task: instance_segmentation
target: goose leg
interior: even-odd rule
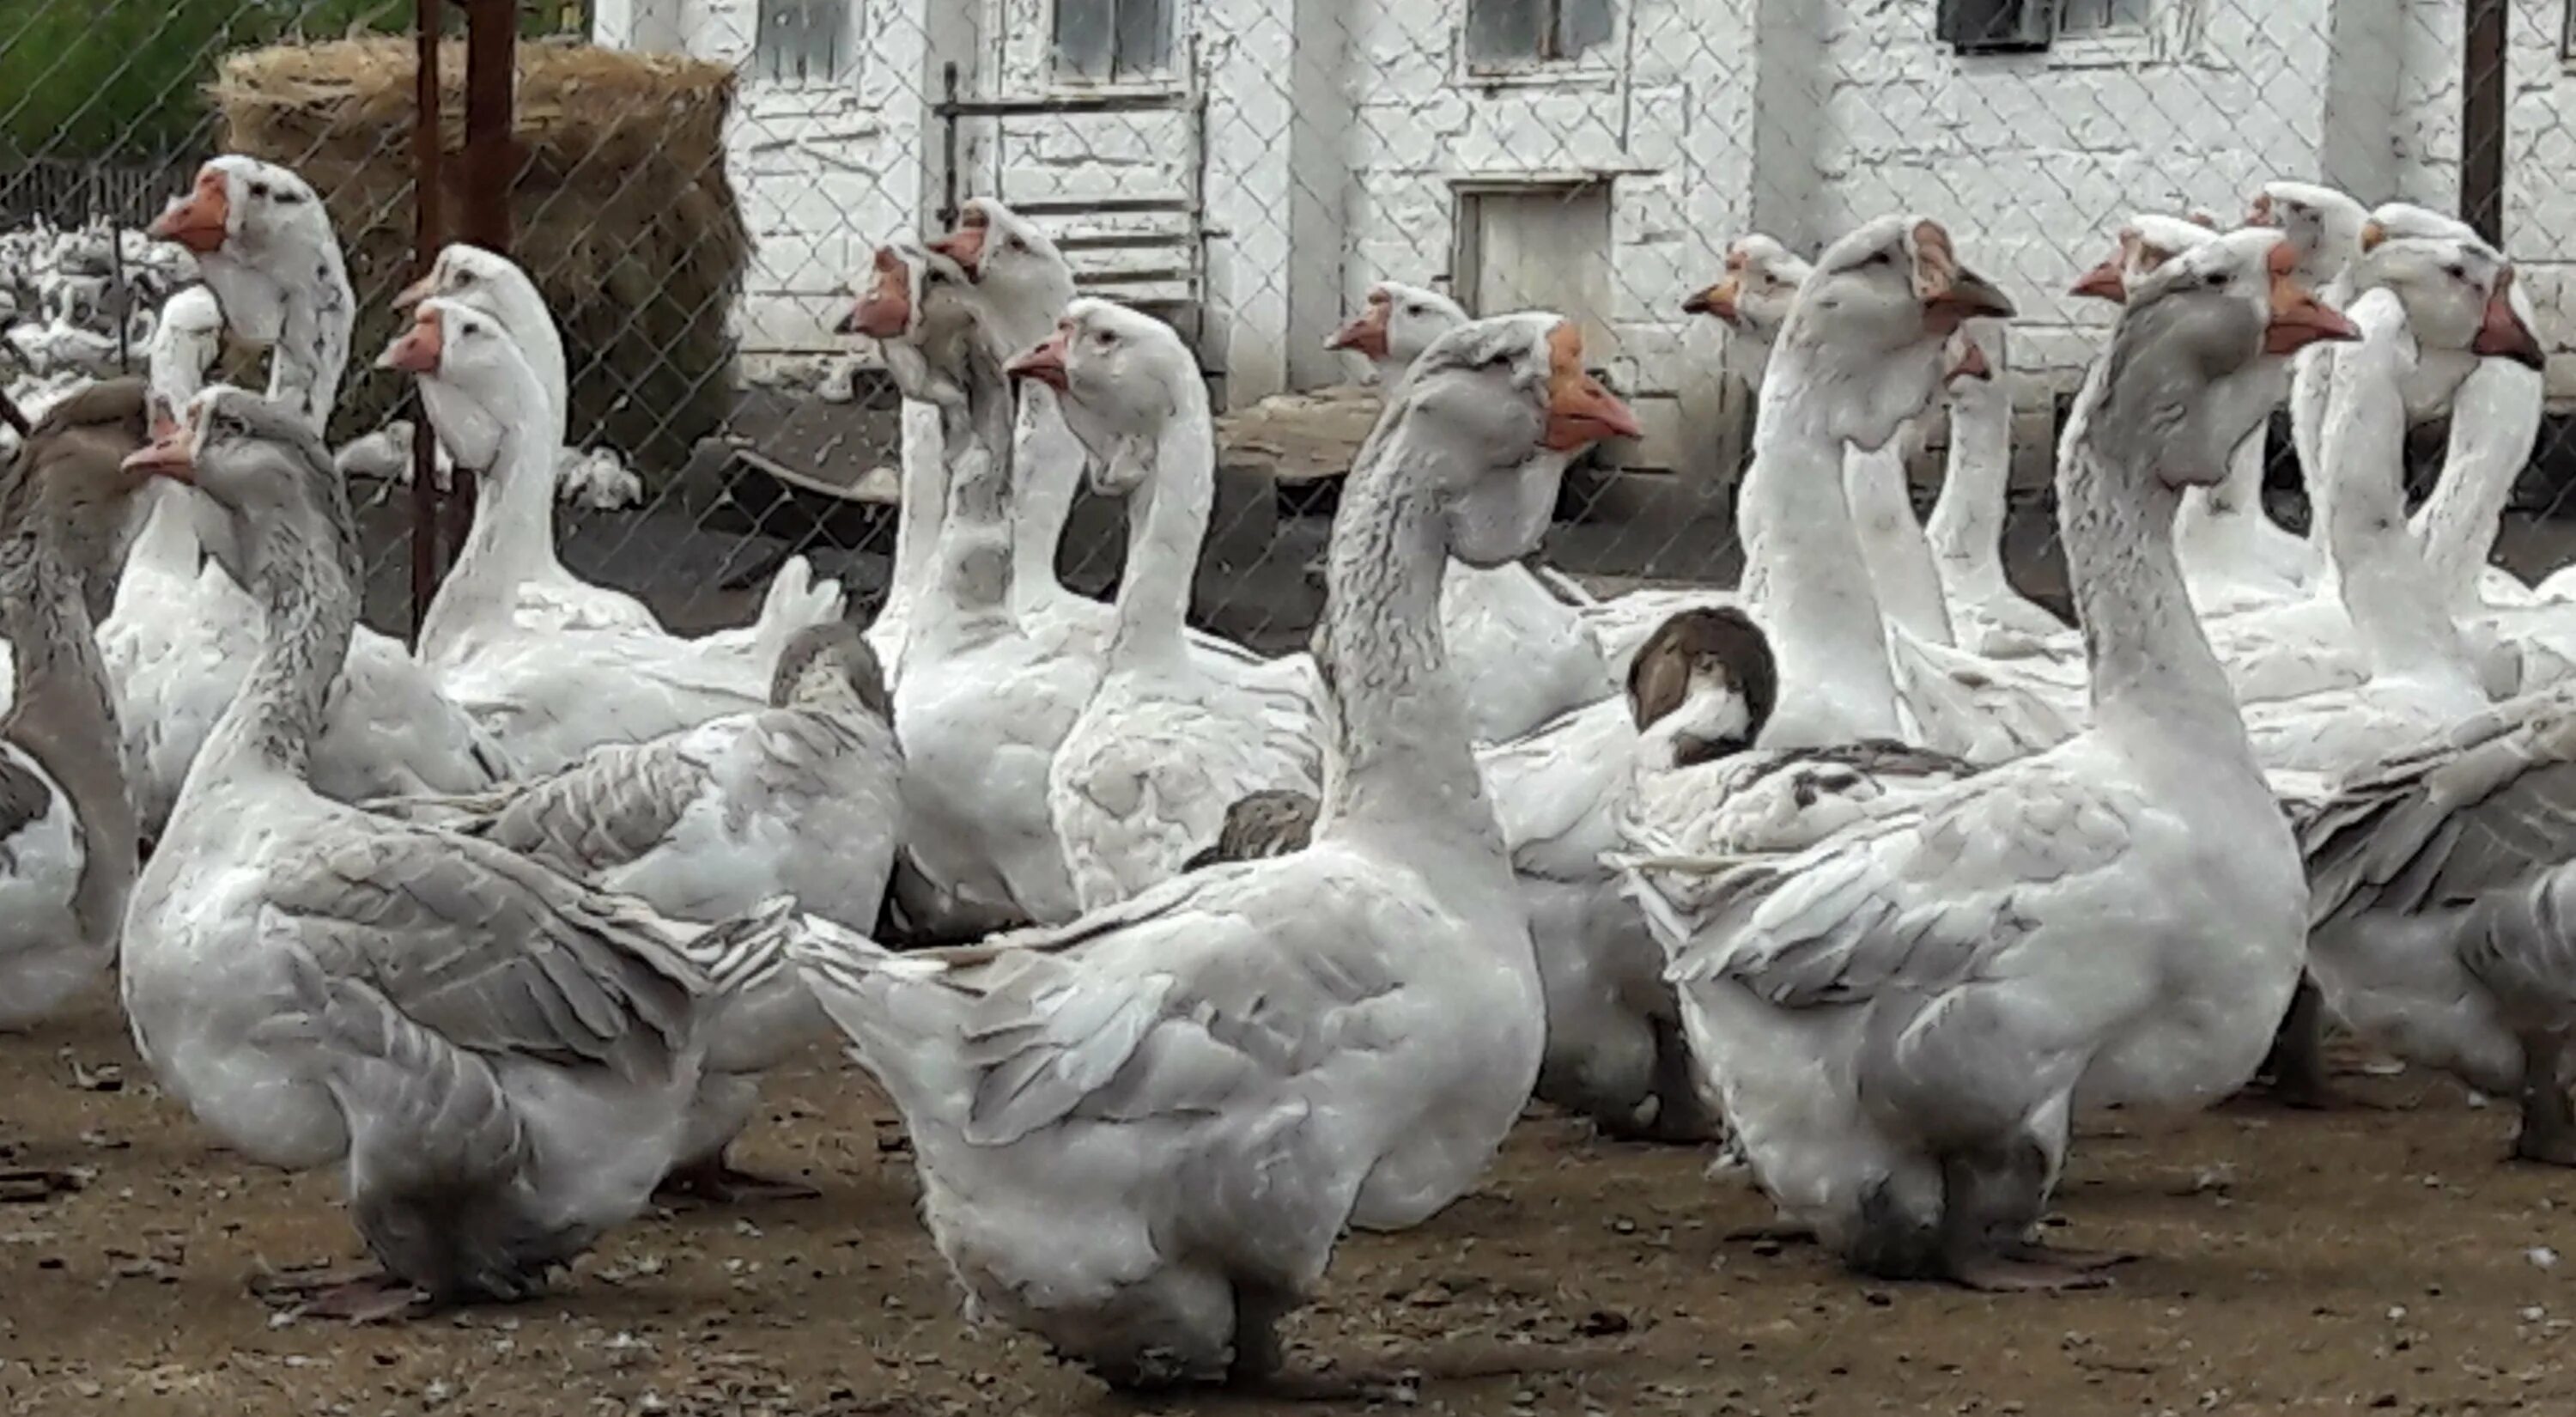
[[[1230,1386],[1258,1386],[1275,1380],[1283,1370],[1285,1354],[1278,1327],[1293,1307],[1292,1299],[1264,1288],[1239,1284],[1234,1287],[1235,1316],[1231,1358],[1227,1378]]]
[[[360,1324],[381,1322],[426,1311],[429,1298],[426,1292],[380,1268],[361,1268],[266,1276],[251,1285],[253,1293],[265,1302],[288,1312],[289,1317],[335,1319]]]
[[[1689,1145],[1719,1140],[1724,1134],[1723,1121],[1703,1099],[1697,1085],[1687,1042],[1676,1022],[1659,1018],[1654,1021],[1655,1054],[1652,1086],[1657,1108],[1651,1131],[1655,1140],[1673,1144]]]
[[[2561,1166],[2576,1166],[2576,1105],[2572,1105],[2563,1063],[2568,1039],[2563,1035],[2530,1035],[2523,1040],[2525,1062],[2520,1101],[2521,1123],[2513,1154],[2516,1159]]]
[[[2311,979],[2302,976],[2259,1076],[2269,1078],[2269,1095],[2283,1105],[2302,1110],[2332,1110],[2365,1105],[2332,1086],[2324,1054],[2324,1010],[2321,994]]]

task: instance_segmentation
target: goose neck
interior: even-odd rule
[[[1818,378],[1786,343],[1775,352],[1766,376],[1750,466],[1740,489],[1738,514],[1746,557],[1741,593],[1770,636],[1779,664],[1782,691],[1767,746],[1819,746],[1864,737],[1899,737],[1894,686],[1880,608],[1848,505],[1843,477],[1843,442],[1833,431],[1831,385]]]
[[[0,554],[0,622],[13,646],[13,694],[4,735],[38,761],[65,791],[88,842],[88,862],[76,891],[75,911],[91,934],[102,938],[134,875],[139,828],[125,775],[116,709],[88,604],[87,581],[99,578],[104,568],[93,561],[85,573],[69,564],[48,533],[22,529]]]
[[[2403,497],[2403,442],[2407,417],[2400,391],[2414,354],[2402,312],[2386,293],[2372,293],[2355,306],[2354,316],[2365,332],[2362,342],[2340,352],[2328,401],[2322,440],[2324,483],[2333,490],[2325,514],[2334,587],[2375,670],[2382,673],[2450,669],[2469,678],[2471,661],[2445,598],[2423,594],[2428,575],[2425,552],[2407,526]]]
[[[553,459],[546,430],[525,420],[502,416],[483,494],[477,497],[467,537],[421,624],[418,649],[424,659],[436,660],[471,632],[510,621],[522,587],[534,580],[561,577],[562,571],[553,546]],[[434,415],[447,410],[453,419],[464,406],[451,390],[447,397],[425,401]],[[524,408],[542,397],[530,377],[521,391],[532,397],[509,406]]]
[[[322,724],[328,693],[346,657],[357,620],[354,534],[345,508],[307,506],[246,533],[257,541],[248,589],[264,611],[265,638],[239,692],[211,731],[198,768],[215,780],[237,774],[282,774],[307,781],[312,746]]]
[[[1847,449],[1844,465],[1845,495],[1867,563],[1875,595],[1886,618],[1920,640],[1946,645],[1953,644],[1953,631],[1936,564],[1927,536],[1913,510],[1903,453],[1894,440],[1877,450]]]
[[[1014,576],[1017,594],[1026,607],[1064,593],[1057,563],[1063,539],[1088,461],[1086,452],[1063,418],[1054,389],[1035,384],[1022,391],[1017,429],[1019,474],[1015,503]]]
[[[2151,429],[2176,437],[2167,419],[2125,406],[2118,389],[2100,389],[2110,357],[2096,362],[2075,424],[2070,425],[2057,483],[2073,601],[2088,652],[2093,722],[2106,732],[2145,742],[2182,745],[2194,753],[2231,752],[2250,766],[2253,760],[2233,691],[2187,598],[2171,533],[2181,496],[2145,459],[2164,443]],[[2138,367],[2141,359],[2131,361],[2131,383],[2149,387],[2172,383]]]
[[[1362,834],[1409,855],[1435,845],[1501,858],[1502,840],[1470,749],[1460,692],[1449,671],[1437,609],[1449,554],[1445,518],[1421,489],[1435,481],[1466,480],[1457,451],[1399,421],[1385,429],[1350,474],[1327,553],[1327,602],[1316,644],[1316,666],[1331,707],[1318,834]]]
[[[2478,582],[2489,561],[2514,484],[2532,454],[2542,420],[2546,392],[2542,374],[2501,359],[2486,359],[2461,384],[2454,398],[2443,476],[2418,513],[2417,531],[2433,583],[2453,605],[2473,606],[2483,603]]]
[[[326,235],[287,255],[277,280],[284,297],[280,336],[272,351],[270,397],[294,404],[317,432],[325,429],[335,408],[339,383],[347,366],[357,307],[337,242]]]
[[[955,377],[938,401],[947,488],[945,514],[938,531],[933,602],[939,612],[925,622],[959,632],[973,626],[1016,625],[1013,602],[1016,552],[1013,541],[1015,448],[1014,403],[997,355],[981,341],[962,341],[952,352]]]
[[[1117,621],[1109,649],[1110,664],[1125,667],[1187,655],[1186,620],[1197,564],[1211,513],[1214,490],[1212,438],[1204,402],[1190,403],[1184,403],[1160,428],[1147,456],[1152,460],[1129,499],[1126,563],[1117,599]]]
[[[1961,584],[1983,592],[2001,591],[2006,584],[2000,553],[2010,472],[2010,399],[2004,390],[1984,384],[1953,393],[1943,488],[1925,527],[1933,552]]]
[[[947,497],[945,455],[938,408],[928,403],[907,397],[903,403],[900,451],[900,489],[893,562],[881,615],[901,623],[921,595],[931,571]]]

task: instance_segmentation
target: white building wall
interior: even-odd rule
[[[850,0],[855,63],[840,83],[784,84],[759,80],[750,68],[757,28],[757,0],[612,0],[596,10],[595,37],[603,44],[685,51],[695,57],[744,66],[728,147],[730,171],[754,245],[738,325],[744,350],[753,355],[839,351],[849,343],[831,328],[848,311],[852,281],[865,273],[873,247],[886,233],[918,227],[934,157],[926,145],[928,40],[921,12],[872,0]]]

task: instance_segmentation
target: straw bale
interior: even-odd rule
[[[734,397],[731,315],[748,263],[751,242],[726,171],[724,136],[735,90],[733,69],[706,61],[553,42],[519,44],[514,134],[522,159],[511,194],[516,258],[536,280],[562,329],[571,376],[571,439],[607,441],[655,472],[679,469],[697,439],[717,431]],[[342,238],[361,311],[339,437],[376,426],[402,398],[401,380],[367,366],[397,328],[390,298],[412,274],[414,41],[398,37],[273,46],[228,57],[210,88],[226,148],[295,167],[323,196]],[[463,44],[442,46],[442,216],[452,236],[462,213]]]

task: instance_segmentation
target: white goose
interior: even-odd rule
[[[1007,356],[962,268],[939,250],[892,244],[903,287],[881,279],[858,313],[904,397],[940,411],[945,511],[924,594],[912,610],[894,690],[895,718],[906,762],[904,852],[920,879],[897,878],[906,915],[917,925],[941,934],[972,935],[1011,924],[1070,920],[1080,909],[1048,803],[1048,776],[1057,750],[1100,681],[1100,663],[1062,637],[1031,632],[1017,604],[1014,403],[1001,365]]]
[[[345,1163],[353,1219],[384,1272],[310,1287],[312,1311],[354,1318],[383,1317],[418,1303],[525,1297],[608,1227],[634,1215],[681,1151],[706,1049],[700,1030],[755,983],[780,977],[777,914],[714,930],[668,923],[633,900],[599,893],[490,843],[384,819],[315,795],[306,778],[331,676],[356,619],[356,543],[344,487],[301,410],[220,388],[191,402],[184,423],[130,463],[194,483],[229,512],[268,621],[260,653],[207,745],[126,913],[122,994],[137,1046],[164,1089],[227,1143],[256,1161],[295,1170]]]
[[[1192,650],[1182,632],[1214,492],[1213,431],[1198,361],[1167,324],[1124,307],[1088,297],[1073,301],[1055,334],[1005,367],[1008,375],[1052,388],[1068,425],[1085,446],[1096,492],[1127,499],[1130,541],[1101,679],[1052,758],[1046,798],[1081,910],[1099,910],[1179,874],[1192,854],[1217,834],[1227,805],[1254,790],[1320,788],[1321,726],[1305,701],[1251,690],[1229,664]]]
[[[101,978],[113,957],[123,906],[136,874],[138,837],[109,682],[91,629],[117,589],[117,543],[130,512],[128,497],[147,474],[120,470],[121,459],[144,443],[146,392],[141,380],[119,379],[92,385],[50,405],[0,475],[0,614],[11,650],[12,697],[0,725],[0,1030],[20,1030],[53,1014],[78,991]]]
[[[2216,483],[2262,402],[2212,398],[2212,377],[2351,329],[2290,280],[2276,233],[2247,231],[2184,253],[2131,287],[2129,305],[2084,387],[2060,454],[2060,493],[2078,607],[2096,658],[2093,727],[2061,746],[1986,773],[1794,855],[1689,863],[1635,862],[1637,890],[1672,957],[1692,1044],[1764,1189],[1859,1270],[2002,1290],[2100,1283],[2098,1273],[2029,1241],[2062,1164],[2079,1084],[2088,1102],[2205,1106],[2255,1070],[2300,971],[2306,894],[2294,845],[2245,740],[2232,695],[2184,596],[2169,533],[2181,486]]]
[[[1544,582],[1526,565],[1480,568],[1454,562],[1443,578],[1442,630],[1469,718],[1471,735],[1479,742],[1505,742],[1527,733],[1570,709],[1607,700],[1616,690],[1614,675],[1588,619],[1601,603],[1560,576]],[[1371,363],[1381,388],[1394,392],[1411,365],[1439,336],[1469,320],[1465,310],[1435,291],[1384,280],[1371,287],[1362,309],[1327,340],[1325,347],[1361,355]]]
[[[149,230],[192,251],[231,331],[270,348],[270,395],[293,406],[318,431],[327,425],[345,367],[355,308],[336,237],[318,195],[291,170],[243,157],[226,155],[204,164],[189,195],[168,208]],[[151,562],[173,576],[195,575],[197,585],[175,602],[146,599],[157,577],[129,587],[103,633],[130,723],[127,732],[138,807],[147,834],[157,833],[216,717],[238,689],[248,656],[210,652],[207,646],[243,644],[260,623],[256,604],[242,589],[241,554],[225,521],[201,507],[189,520],[218,564],[199,571],[175,509],[159,518],[149,542]],[[355,630],[312,765],[315,788],[338,800],[414,793],[474,791],[509,777],[512,759],[416,664],[401,643],[361,625]],[[202,299],[183,292],[184,306],[168,343],[156,339],[155,378],[165,398],[183,397],[199,382],[216,341],[205,329]]]
[[[1312,1294],[1345,1227],[1405,1228],[1435,1215],[1481,1177],[1527,1098],[1543,1044],[1539,982],[1494,820],[1486,807],[1438,634],[1438,590],[1448,556],[1492,565],[1529,553],[1545,528],[1556,488],[1530,461],[1542,442],[1579,443],[1631,424],[1629,413],[1582,371],[1579,333],[1550,316],[1481,320],[1450,333],[1421,359],[1349,478],[1334,529],[1319,657],[1333,705],[1323,818],[1313,846],[1292,856],[1192,873],[1061,930],[1033,932],[974,949],[895,956],[862,945],[799,952],[819,997],[903,1111],[920,1160],[925,1218],[978,1315],[1023,1326],[1121,1386],[1271,1377],[1281,1360],[1277,1323]]]
[[[598,744],[647,741],[728,713],[763,708],[779,650],[799,625],[765,615],[760,640],[776,644],[683,639],[649,627],[552,628],[520,618],[518,588],[536,558],[526,555],[548,532],[553,468],[544,387],[514,339],[487,313],[439,298],[420,303],[411,329],[390,344],[377,363],[419,376],[438,436],[468,465],[488,468],[486,494],[477,499],[474,528],[429,612],[455,628],[434,668],[446,693],[501,741],[526,773],[560,772]],[[837,591],[802,613],[840,610]]]
[[[875,928],[892,871],[901,813],[901,765],[886,686],[874,655],[851,625],[837,621],[798,630],[779,659],[766,709],[720,717],[647,743],[602,745],[561,773],[466,797],[386,799],[366,804],[367,810],[485,840],[608,891],[634,896],[673,919],[713,923],[753,914],[774,898],[791,898],[801,912],[859,931]],[[807,1001],[789,996],[764,1013],[746,1010],[716,1039],[687,1145],[665,1189],[715,1202],[813,1197],[812,1187],[738,1170],[725,1157],[758,1101],[758,1078],[812,1042],[820,1019]]]
[[[1098,659],[1114,630],[1115,614],[1107,605],[1064,587],[1056,566],[1066,527],[1083,475],[1086,453],[1065,424],[1050,389],[1023,390],[1016,425],[1019,492],[1015,501],[1013,601],[1031,634]],[[1070,263],[1048,236],[999,201],[977,197],[962,203],[959,228],[929,243],[967,275],[995,348],[1016,354],[1048,338],[1077,292]],[[1185,632],[1194,649],[1238,662],[1254,685],[1315,700],[1314,666],[1304,654],[1268,660],[1229,640],[1192,628]]]
[[[902,399],[899,457],[899,509],[891,569],[884,596],[864,635],[885,669],[889,688],[898,685],[910,627],[918,606],[936,591],[935,557],[946,512],[947,478],[939,407],[920,398]],[[865,290],[836,327],[839,334],[865,336],[879,328],[897,336],[907,328],[927,255],[916,242],[880,246],[873,252]],[[950,263],[948,279],[962,279],[963,272]]]

